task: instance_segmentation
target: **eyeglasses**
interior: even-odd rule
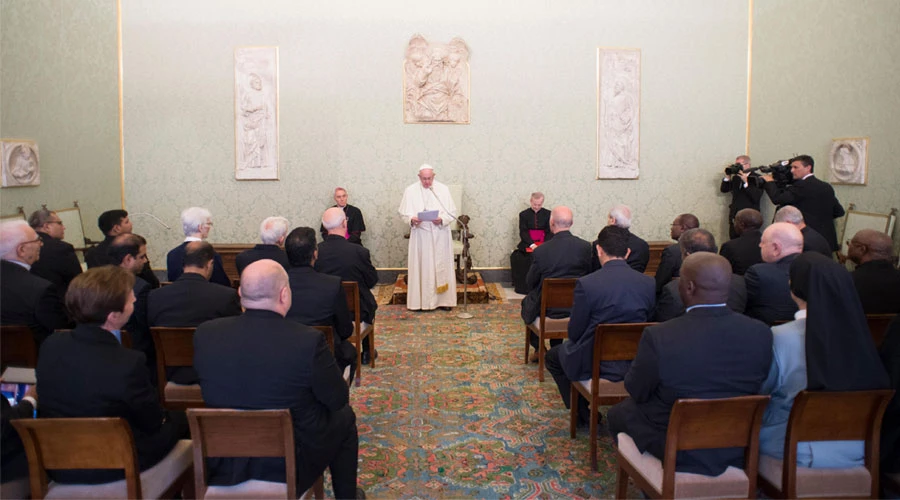
[[[64,223],[60,220],[48,220],[50,221],[46,221],[45,224],[56,224],[63,225]]]

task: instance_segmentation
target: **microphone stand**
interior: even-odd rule
[[[464,307],[463,312],[458,313],[455,317],[462,319],[470,319],[475,316],[467,311],[467,296],[468,274],[468,249],[466,245],[468,238],[468,231],[467,224],[462,222],[454,215],[447,210],[435,192],[433,186],[432,186],[427,189],[432,192],[432,194],[447,214],[462,227],[462,234],[463,250],[459,257],[463,260],[463,265],[464,273],[463,277],[464,291]]]

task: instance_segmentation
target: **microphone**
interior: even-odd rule
[[[461,221],[446,208],[443,204],[440,199],[435,192],[433,186],[430,186],[428,189],[431,191],[435,198],[446,213],[462,227],[464,234],[468,234],[467,224]]]
[[[131,213],[133,214],[128,214],[133,217],[136,216],[148,216],[155,220],[158,223],[164,227],[168,230],[171,230],[171,227],[166,224],[160,219],[154,215],[149,213]]]

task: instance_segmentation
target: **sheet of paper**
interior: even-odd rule
[[[36,380],[35,369],[31,368],[12,367],[8,367],[3,371],[2,378],[4,383],[27,384],[36,384]]]
[[[439,216],[439,210],[431,210],[429,211],[423,211],[418,213],[417,216],[420,221],[431,221],[436,220]]]

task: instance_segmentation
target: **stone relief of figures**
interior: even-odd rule
[[[2,187],[36,186],[40,184],[40,175],[38,145],[34,142],[22,140],[11,140],[0,143],[0,154],[2,154]]]
[[[598,48],[597,62],[598,66],[598,167],[597,178],[602,179],[637,179],[639,172],[640,72],[640,49],[610,49]]]
[[[277,74],[278,54],[277,47],[248,47],[235,49],[235,117],[236,157],[235,178],[241,180],[278,179],[278,87]]]
[[[829,181],[834,184],[867,185],[867,154],[868,138],[846,138],[842,139],[833,139],[830,157],[830,176]]]
[[[448,43],[429,43],[422,35],[414,35],[409,41],[403,66],[404,74],[404,122],[409,123],[469,123],[469,49],[461,38],[454,38]]]

